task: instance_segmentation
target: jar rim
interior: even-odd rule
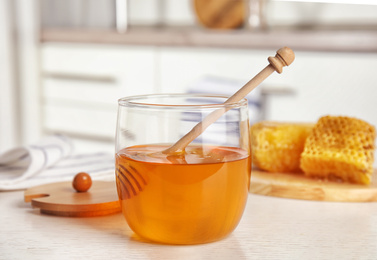
[[[129,96],[118,99],[119,106],[136,107],[145,107],[172,108],[210,108],[233,107],[241,107],[248,104],[246,97],[234,102],[224,103],[230,96],[221,94],[213,94],[191,93],[169,93],[167,94],[153,94],[139,95]],[[201,98],[204,102],[192,104],[167,104],[156,102],[147,102],[148,99],[151,100],[154,98],[167,98],[171,99],[188,98],[195,98],[199,101]],[[208,102],[212,99],[213,100],[225,99],[222,103],[214,102]]]

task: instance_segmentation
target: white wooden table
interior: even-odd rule
[[[0,192],[0,259],[181,259],[307,259],[377,259],[377,203],[338,203],[295,200],[261,196],[250,194],[245,213],[237,229],[228,237],[221,241],[208,244],[189,246],[175,246],[146,243],[137,239],[127,225],[121,213],[104,217],[82,218],[59,217],[40,214],[38,209],[31,208],[30,204],[23,202],[23,190],[12,192]]]

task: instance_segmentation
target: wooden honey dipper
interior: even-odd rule
[[[269,57],[268,60],[270,64],[267,66],[234,94],[223,103],[226,104],[240,101],[243,98],[275,71],[282,74],[283,66],[289,66],[294,60],[295,56],[293,51],[287,47],[283,47],[277,51],[275,57]],[[166,150],[162,151],[163,154],[180,155],[185,151],[186,146],[192,142],[196,138],[205,131],[205,129],[221,117],[226,112],[231,108],[221,108],[214,111],[193,127],[193,129]],[[118,189],[121,185],[123,188],[123,192],[118,192],[118,194],[122,194],[122,199],[128,199],[136,195],[144,189],[145,185],[147,185],[147,181],[145,176],[134,168],[124,167],[117,167],[116,172],[119,182]],[[172,160],[174,160],[174,156],[172,156]]]
[[[284,47],[279,49],[274,57],[269,57],[268,60],[270,64],[255,76],[234,94],[225,101],[224,104],[233,103],[239,101],[260,84],[269,76],[275,71],[282,73],[284,66],[289,66],[293,62],[295,58],[295,54],[289,47]],[[211,113],[200,122],[192,128],[193,129],[189,132],[170,147],[161,153],[168,154],[177,152],[184,151],[185,147],[205,131],[205,129],[221,117],[224,113],[231,108],[223,108],[214,111]]]

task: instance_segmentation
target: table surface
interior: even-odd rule
[[[84,258],[93,259],[251,259],[377,259],[377,203],[349,203],[309,201],[279,198],[250,194],[243,218],[235,231],[228,237],[220,241],[207,244],[188,246],[176,246],[147,243],[136,238],[126,223],[122,214],[88,218],[75,218],[51,216],[42,214],[23,201],[23,191],[14,191],[10,192],[0,192],[0,259],[80,259]]]

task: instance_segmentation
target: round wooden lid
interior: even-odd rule
[[[120,212],[121,209],[117,194],[115,182],[94,181],[92,186],[87,192],[78,192],[73,189],[72,182],[63,182],[47,184],[34,187],[27,189],[24,193],[24,198],[25,202],[30,202],[34,208],[40,208],[41,213],[62,216],[78,217],[101,216]]]

